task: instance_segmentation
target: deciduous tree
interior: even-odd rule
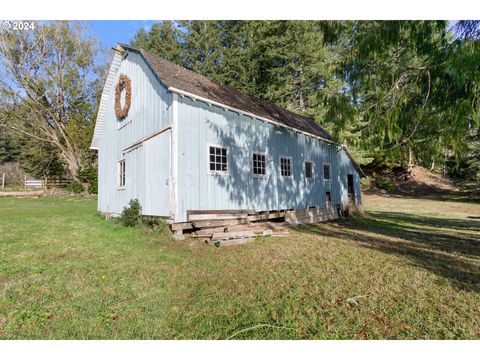
[[[87,152],[92,129],[94,125],[94,118],[101,67],[97,66],[96,59],[99,49],[96,41],[89,35],[84,23],[75,22],[55,21],[44,24],[37,23],[34,30],[24,31],[1,31],[0,36],[0,95],[2,100],[0,104],[0,124],[32,140],[43,143],[50,148],[56,150],[60,159],[65,163],[70,176],[77,179],[82,157]]]

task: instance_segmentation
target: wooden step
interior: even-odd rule
[[[331,220],[339,217],[335,208],[319,208],[317,209],[307,209],[291,211],[288,211],[285,216],[285,221],[291,224],[298,224],[311,223]]]
[[[338,215],[328,214],[324,214],[326,215],[321,215],[309,216],[299,217],[288,219],[287,222],[292,225],[299,225],[312,223],[316,223],[328,221],[338,218]]]
[[[272,212],[267,212],[259,214],[251,215],[250,215],[246,218],[250,221],[257,221],[266,220],[270,219],[281,218],[285,216],[285,212],[283,211],[276,211]]]
[[[249,215],[246,213],[232,213],[230,214],[193,214],[188,216],[188,221],[192,222],[204,220],[221,220],[242,219],[246,219]]]
[[[187,213],[187,218],[189,222],[197,221],[202,220],[219,220],[240,219],[247,218],[248,215],[255,212],[252,210],[188,210]]]
[[[248,222],[246,218],[245,219],[241,219],[219,220],[200,220],[191,222],[192,226],[196,228],[217,227],[228,226],[230,225],[247,224]]]
[[[237,231],[235,232],[230,232],[214,233],[211,238],[212,243],[213,242],[218,241],[223,241],[235,239],[245,238],[249,238],[253,237],[254,238],[256,236],[254,232],[250,231]]]

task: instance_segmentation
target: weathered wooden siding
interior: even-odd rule
[[[353,175],[354,180],[355,204],[361,204],[361,193],[360,176],[357,170],[353,165],[351,160],[343,149],[337,153],[337,164],[338,172],[336,175],[338,178],[338,191],[341,205],[346,206],[348,202],[348,176],[349,174]]]
[[[143,210],[144,214],[159,216],[170,216],[170,198],[169,189],[170,175],[169,168],[170,170],[171,132],[167,131],[149,140],[144,143],[145,161],[144,165],[145,185],[145,197]]]
[[[253,209],[257,211],[289,209],[303,209],[309,207],[325,207],[325,193],[330,190],[334,205],[344,204],[347,200],[347,174],[354,174],[356,202],[361,203],[359,175],[346,154],[340,146],[257,119],[185,97],[179,96],[178,107],[173,107],[174,95],[166,89],[139,55],[130,51],[125,59],[116,58],[113,76],[109,76],[110,89],[102,108],[101,136],[98,142],[99,170],[99,189],[98,208],[100,212],[119,214],[132,198],[136,198],[141,202],[144,215],[171,216],[175,209],[178,216],[176,222],[186,221],[186,210],[220,210]],[[114,113],[114,87],[121,73],[131,78],[132,92],[132,104],[127,118],[119,123]],[[208,144],[228,146],[229,166],[229,175],[208,175]],[[251,159],[253,151],[267,154],[267,174],[265,178],[253,177],[251,169]],[[172,149],[172,130],[167,130],[143,142],[139,141],[173,125],[173,114],[178,114],[178,155]],[[288,179],[280,176],[280,156],[292,157],[293,177]],[[121,158],[126,160],[126,187],[119,189],[118,162]],[[304,161],[312,161],[314,165],[314,180],[305,179]],[[323,163],[329,163],[331,167],[331,180],[323,180]],[[173,158],[178,160],[178,169],[174,175],[171,171]]]
[[[343,195],[340,189],[339,183],[349,169],[346,162],[342,163],[344,169],[340,175],[337,162],[342,151],[339,146],[253,118],[185,97],[180,97],[178,117],[179,125],[179,157],[178,188],[179,194],[178,207],[179,221],[186,221],[186,210],[243,209],[252,209],[259,211],[282,209],[299,209],[312,206],[325,207],[325,192],[330,190],[334,204],[341,204]],[[217,144],[229,147],[229,175],[208,175],[207,144]],[[255,178],[251,172],[251,155],[254,150],[267,154],[267,178]],[[280,176],[279,156],[291,156],[293,161],[293,176],[290,180]],[[313,161],[315,177],[312,181],[305,178],[304,161]],[[329,163],[331,167],[331,180],[323,180],[323,163]]]
[[[169,190],[168,186],[169,168],[169,148],[170,136],[169,131],[163,133],[124,153],[125,149],[140,140],[168,126],[171,121],[171,109],[172,95],[158,80],[148,66],[138,54],[128,53],[127,57],[122,60],[117,71],[106,103],[98,149],[99,165],[99,185],[98,208],[100,212],[119,214],[131,198],[138,198],[142,205],[144,214],[169,216]],[[131,80],[132,91],[131,106],[127,118],[119,122],[116,117],[114,110],[114,88],[118,81],[120,74],[126,74]],[[125,189],[118,189],[118,161],[124,158],[126,162],[126,184]]]

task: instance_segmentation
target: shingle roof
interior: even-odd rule
[[[161,81],[167,86],[222,104],[226,106],[277,122],[289,127],[323,138],[328,140],[332,139],[331,135],[316,123],[313,119],[305,117],[265,101],[243,93],[229,86],[215,82],[201,75],[165,60],[144,50],[127,45],[119,44],[121,47],[141,54]]]

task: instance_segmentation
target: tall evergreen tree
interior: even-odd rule
[[[398,161],[407,161],[413,157],[423,165],[434,165],[436,160],[444,161],[447,150],[452,150],[459,156],[465,153],[464,139],[469,129],[476,123],[474,114],[479,110],[474,99],[478,98],[478,88],[472,80],[479,75],[465,77],[460,72],[465,70],[479,73],[474,66],[468,66],[468,57],[463,43],[454,40],[448,31],[446,21],[358,21],[351,29],[350,42],[345,55],[343,74],[350,86],[354,118],[349,123],[351,132],[362,133],[360,146],[369,151],[373,155],[386,157]]]
[[[168,23],[162,25],[176,31],[176,37],[165,37],[167,42],[176,42],[175,49],[182,54],[173,60],[181,65],[252,95],[264,99],[313,118],[333,133],[336,139],[349,145],[360,160],[365,163],[375,158],[407,162],[411,159],[428,166],[443,162],[448,152],[454,152],[459,159],[467,150],[462,140],[469,129],[478,125],[479,114],[478,27],[477,22],[460,22],[458,26],[463,30],[456,39],[448,30],[445,21],[187,21]],[[138,33],[147,49],[160,54],[169,46],[159,45],[154,40],[159,36],[156,31]]]
[[[174,22],[170,21],[163,21],[158,23],[153,24],[150,30],[147,33],[143,28],[138,31],[131,43],[132,45],[149,51],[167,60],[183,66],[183,49],[181,45],[182,37],[181,39],[182,34]]]

